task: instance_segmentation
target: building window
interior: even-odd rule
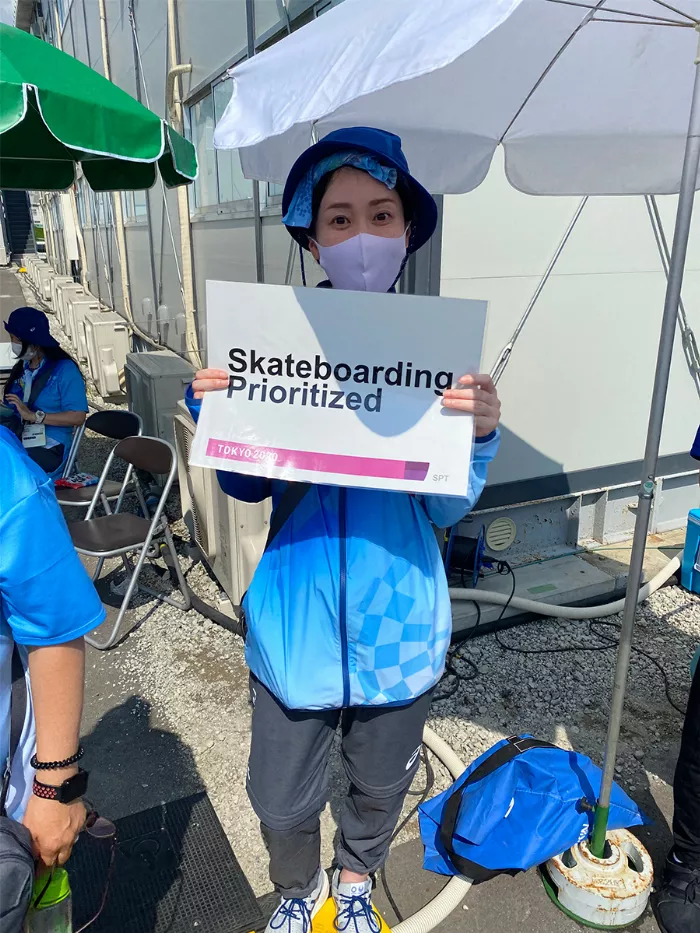
[[[321,15],[340,3],[343,0],[321,0],[314,8],[314,12],[316,17]]]
[[[237,150],[215,150],[213,142],[214,127],[223,114],[231,95],[233,81],[226,79],[215,84],[212,91],[189,108],[189,134],[197,153],[199,174],[194,184],[194,202],[197,209],[230,203],[250,200],[253,196],[252,182],[244,178]]]
[[[241,167],[240,158],[237,150],[217,150],[215,153],[217,165],[219,203],[225,203],[235,201],[252,199],[253,195],[252,181],[245,178]],[[213,89],[214,113],[215,124],[220,120],[230,99],[233,87],[233,82],[230,78],[216,84]]]
[[[213,144],[214,116],[212,95],[209,94],[190,108],[191,126],[191,140],[196,150],[198,165],[198,176],[194,183],[194,198],[196,207],[202,207],[219,203],[216,178],[216,156]]]
[[[56,0],[56,4],[58,12],[60,28],[63,29],[65,23],[70,11],[71,0]]]
[[[147,214],[146,191],[121,191],[122,208],[124,216],[124,220],[134,222],[146,218]]]

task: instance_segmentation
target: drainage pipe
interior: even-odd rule
[[[182,185],[176,188],[181,255],[182,288],[185,319],[187,355],[189,360],[197,370],[202,367],[198,336],[195,321],[194,288],[190,215],[187,187]],[[166,104],[167,112],[171,123],[176,131],[182,133],[184,125],[180,75],[192,71],[192,64],[178,64],[177,16],[175,0],[167,0],[168,51],[169,69],[167,76],[168,98]],[[166,198],[165,189],[162,196]]]
[[[472,881],[464,876],[458,875],[451,878],[447,884],[435,898],[413,915],[392,928],[392,933],[427,933],[434,928],[459,906],[472,885]],[[466,767],[449,745],[426,725],[423,732],[423,742],[426,746],[448,770],[455,780],[462,774]]]
[[[127,256],[126,240],[124,230],[124,221],[121,196],[121,191],[116,191],[111,194],[113,208],[115,237],[116,237],[122,296],[125,316],[129,322],[133,323],[133,318]],[[105,78],[111,81],[111,69],[109,52],[108,33],[105,0],[98,0],[100,23],[102,58]],[[99,225],[99,216],[95,221]],[[114,300],[112,296],[112,304],[114,307]]]
[[[493,605],[506,606],[542,616],[575,620],[584,620],[615,615],[623,610],[625,603],[624,597],[613,602],[597,606],[577,607],[550,604],[540,601],[517,597],[509,598],[506,594],[466,588],[449,588],[450,599],[469,601]],[[639,590],[636,603],[641,603],[663,586],[681,566],[681,555],[678,554],[666,564],[664,568]]]

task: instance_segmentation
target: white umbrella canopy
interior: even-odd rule
[[[692,22],[700,19],[700,0],[677,0],[668,4],[652,0],[439,0],[345,0],[337,8],[231,71],[234,84],[231,100],[214,134],[216,147],[240,149],[244,174],[255,179],[283,182],[294,160],[316,137],[348,125],[377,126],[400,134],[412,172],[432,193],[463,193],[483,182],[498,143],[505,147],[506,171],[511,184],[526,193],[556,195],[668,194],[678,192],[687,131],[698,39]]]

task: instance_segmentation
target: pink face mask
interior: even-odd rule
[[[336,245],[325,247],[317,243],[319,254],[319,262],[335,289],[377,292],[387,292],[396,281],[406,254],[406,242],[405,233],[398,237],[385,237],[364,233],[360,233]]]

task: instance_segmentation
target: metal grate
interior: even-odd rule
[[[206,794],[200,793],[117,820],[118,846],[108,900],[102,915],[90,928],[91,933],[245,933],[264,928],[263,917],[253,892],[238,863]],[[73,894],[74,928],[78,928],[96,913],[102,896],[109,858],[109,843],[88,838],[83,833],[68,866]]]

